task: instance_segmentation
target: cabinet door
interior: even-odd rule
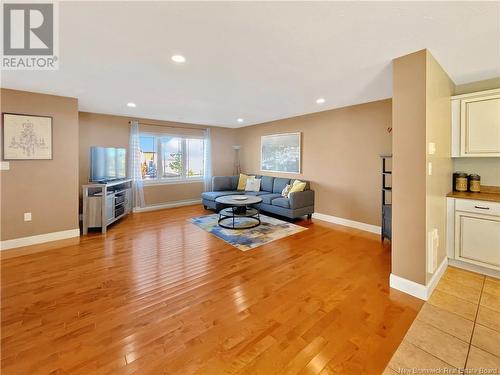
[[[115,216],[114,215],[115,203],[114,205],[115,195],[113,194],[108,194],[106,198],[106,216],[107,222],[109,222],[113,220]]]
[[[494,95],[464,99],[461,102],[461,156],[500,156],[500,95]]]
[[[483,215],[457,211],[456,216],[455,228],[456,232],[455,249],[455,258],[471,263],[495,269],[500,270],[500,217],[495,216]]]

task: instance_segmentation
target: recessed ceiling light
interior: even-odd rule
[[[242,123],[245,121],[241,118],[238,118],[237,121],[238,123]]]
[[[174,55],[171,57],[172,61],[179,63],[182,63],[186,61],[185,57],[181,55]]]
[[[130,103],[127,103],[127,106],[131,108],[135,108],[136,106],[136,104],[132,102],[128,102]]]
[[[325,99],[323,98],[318,98],[316,101],[317,104],[321,104],[325,103]]]

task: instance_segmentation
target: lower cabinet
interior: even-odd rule
[[[500,271],[500,203],[457,199],[455,205],[455,259]]]
[[[382,238],[388,238],[390,241],[392,237],[392,205],[388,204],[383,204],[382,207],[382,219],[383,223],[382,228]]]

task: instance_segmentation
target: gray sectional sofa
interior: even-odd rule
[[[218,212],[223,207],[215,202],[216,198],[227,195],[237,195],[241,194],[258,196],[263,199],[260,205],[260,210],[293,219],[306,215],[310,218],[314,210],[314,191],[310,189],[309,182],[305,181],[307,185],[304,191],[300,192],[291,193],[287,199],[280,194],[287,184],[292,184],[294,179],[283,178],[268,176],[255,176],[261,179],[261,190],[257,192],[238,191],[237,188],[239,176],[214,176],[212,182],[212,187],[213,191],[202,193],[202,201],[205,208],[213,209]]]

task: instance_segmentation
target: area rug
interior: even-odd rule
[[[261,224],[255,228],[234,230],[221,228],[218,224],[218,214],[212,214],[189,219],[192,223],[218,237],[242,251],[246,251],[279,239],[307,230],[306,228],[274,218],[260,214]]]

